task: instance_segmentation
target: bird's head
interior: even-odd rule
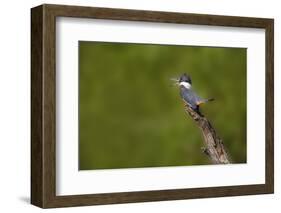
[[[178,78],[174,78],[170,80],[176,81],[175,82],[175,84],[180,86],[184,86],[184,87],[189,89],[190,87],[191,89],[192,82],[190,76],[185,73],[183,74]]]
[[[191,85],[192,83],[190,76],[185,73],[181,75],[178,81],[179,83],[179,84],[183,82],[188,83]]]

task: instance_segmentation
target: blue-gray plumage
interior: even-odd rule
[[[180,95],[182,99],[183,99],[185,103],[189,105],[189,106],[195,110],[197,110],[197,109],[199,105],[200,104],[196,104],[199,103],[202,99],[195,94],[195,92],[190,89],[188,89],[185,87],[181,85],[180,88]]]
[[[207,102],[210,101],[215,100],[213,99],[204,99],[199,97],[191,88],[191,79],[189,75],[183,74],[180,78],[178,82],[178,83],[180,86],[180,95],[184,102],[188,105],[193,109],[199,112],[199,105]]]

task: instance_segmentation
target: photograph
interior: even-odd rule
[[[222,164],[238,164],[247,163],[247,48],[217,47],[178,45],[105,42],[87,41],[78,41],[79,57],[79,170],[116,169],[133,168],[191,166]]]
[[[32,8],[30,28],[31,42],[30,67],[31,107],[30,186],[30,203],[41,208],[51,208],[176,200],[267,194],[274,194],[274,18],[265,18],[258,15],[247,16],[237,13],[218,15],[215,8],[205,13],[182,11],[116,8],[69,5],[42,4]]]

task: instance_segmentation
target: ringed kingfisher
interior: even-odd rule
[[[200,105],[210,101],[211,101],[215,100],[213,98],[205,99],[200,97],[191,89],[192,83],[190,76],[185,73],[181,75],[179,79],[171,79],[178,82],[175,83],[178,85],[179,85],[180,91],[180,95],[184,102],[186,104],[194,110],[200,114],[199,107]]]

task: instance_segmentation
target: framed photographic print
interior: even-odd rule
[[[274,19],[148,11],[57,5],[42,5],[31,9],[31,115],[31,203],[42,208],[170,200],[273,193],[274,189],[274,84]]]

